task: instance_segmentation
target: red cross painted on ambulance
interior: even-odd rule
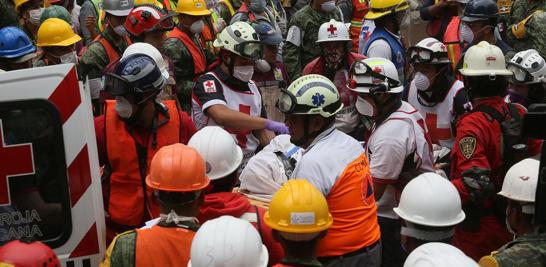
[[[326,30],[329,31],[331,35],[335,34],[336,30],[337,32],[337,27],[336,27],[332,24],[330,24],[330,27]]]
[[[438,115],[433,113],[428,113],[427,111],[425,118],[426,123],[432,143],[435,144],[439,144],[439,140],[444,140],[452,138],[452,132],[450,128],[439,128],[437,124],[438,124]]]
[[[32,144],[28,143],[12,145],[7,145],[4,141],[4,134],[2,120],[0,120],[0,206],[11,205],[9,185],[9,178],[18,176],[34,174],[35,170],[34,165],[32,148]]]

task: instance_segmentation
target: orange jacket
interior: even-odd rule
[[[146,158],[139,159],[136,142],[127,130],[127,124],[120,118],[115,110],[115,101],[107,100],[106,105],[105,123],[107,163],[110,174],[103,183],[105,208],[111,220],[118,224],[132,226],[139,226],[148,218],[156,218],[159,214],[159,209],[152,196],[152,190],[145,185],[145,177],[153,156],[161,147],[179,142],[181,125],[179,112],[174,100],[163,101],[168,108],[170,120],[158,128],[156,137],[157,143],[154,150],[152,143],[154,138],[149,138],[146,150]],[[139,167],[143,162],[146,166],[142,174]],[[159,121],[163,120],[163,116],[159,115]]]
[[[156,225],[148,229],[140,229],[136,230],[136,240],[135,267],[159,266],[187,266],[189,261],[191,244],[196,232],[180,227],[164,227]]]
[[[353,12],[352,16],[350,30],[349,28],[350,37],[352,40],[352,52],[358,53],[359,39],[361,30],[364,17],[368,11],[369,8],[367,4],[367,1],[363,0],[353,0]]]
[[[459,38],[459,31],[460,19],[458,16],[454,16],[448,25],[444,34],[444,38],[443,43],[447,46],[449,59],[452,65],[453,70],[455,70],[457,64],[460,59],[461,55],[461,42]]]
[[[207,65],[205,55],[200,45],[196,44],[188,35],[177,27],[176,27],[170,32],[169,38],[176,38],[180,40],[186,47],[193,56],[194,62],[194,74],[196,75],[196,79],[200,75],[205,73]]]

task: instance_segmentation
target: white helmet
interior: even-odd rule
[[[216,47],[227,50],[240,56],[255,60],[260,59],[263,49],[259,39],[259,37],[254,28],[247,22],[238,21],[224,28],[217,36],[213,44]]]
[[[207,176],[212,180],[220,179],[234,172],[241,164],[243,157],[242,149],[238,146],[232,135],[222,128],[218,126],[207,126],[196,132],[188,142],[188,146],[195,148],[205,160],[206,166]]]
[[[506,69],[505,57],[500,48],[485,41],[481,41],[481,42],[470,47],[465,54],[464,57],[463,67],[458,71],[464,76],[509,76],[513,74],[510,70]]]
[[[330,21],[322,24],[319,29],[318,34],[318,38],[317,43],[325,42],[340,41],[351,41],[352,39],[350,38],[348,29],[344,23],[331,19]]]
[[[454,185],[443,177],[433,172],[424,173],[411,180],[404,188],[400,197],[399,206],[393,209],[396,214],[406,221],[417,224],[426,226],[441,227],[453,226],[464,220],[465,214],[461,208],[461,200],[458,192]]]
[[[477,263],[457,248],[448,244],[435,242],[429,242],[418,247],[409,254],[403,266],[404,267],[480,267]]]
[[[114,16],[123,17],[128,16],[131,10],[134,6],[134,0],[103,0],[102,3],[102,8],[105,12],[110,14]]]
[[[131,55],[136,54],[144,54],[150,56],[154,60],[161,72],[163,77],[167,80],[170,76],[168,71],[167,66],[162,55],[159,50],[149,43],[138,42],[134,43],[127,47],[122,56],[122,59],[126,58]]]
[[[528,202],[535,203],[535,198],[538,179],[539,167],[540,163],[537,159],[527,158],[513,165],[507,172],[504,179],[501,191],[498,194],[512,200],[520,202]]]
[[[407,54],[409,61],[413,64],[417,63],[434,64],[449,64],[450,62],[446,46],[441,42],[434,38],[430,37],[422,40],[414,46],[410,47]]]
[[[545,59],[541,57],[537,51],[533,49],[523,51],[519,52],[508,62],[507,68],[514,73],[512,80],[513,82],[529,84],[543,82],[546,75],[546,64]]]
[[[263,267],[267,266],[269,257],[267,249],[262,243],[260,236],[256,229],[247,221],[230,216],[221,216],[221,217],[205,222],[196,233],[192,242],[188,267]]]
[[[394,64],[389,60],[382,58],[368,58],[363,60],[354,62],[350,69],[350,77],[347,83],[349,89],[356,92],[373,94],[378,93],[401,93],[403,90],[403,86],[399,80],[398,72]]]

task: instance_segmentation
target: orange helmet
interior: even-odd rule
[[[210,181],[206,174],[205,162],[201,155],[194,149],[182,144],[178,143],[171,145],[162,147],[154,156],[151,162],[149,175],[146,178],[146,184],[151,188],[163,191],[184,192],[189,192],[203,189],[208,186]]]

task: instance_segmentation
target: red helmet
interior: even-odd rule
[[[140,36],[142,33],[156,31],[168,31],[174,29],[174,23],[172,19],[176,14],[174,13],[167,13],[159,8],[153,5],[141,5],[141,6],[133,8],[130,13],[127,17],[125,21],[125,28],[131,35],[136,36]]]
[[[61,263],[52,249],[46,245],[38,241],[28,242],[27,241],[13,240],[0,247],[0,265],[7,264],[7,266],[12,265],[16,267],[61,267]]]

